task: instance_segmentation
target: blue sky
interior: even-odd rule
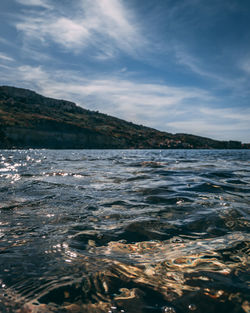
[[[0,0],[0,85],[11,85],[31,89],[46,96],[70,100],[86,108],[106,113],[130,121],[173,133],[184,132],[224,140],[232,139],[250,143],[250,0],[81,0]]]

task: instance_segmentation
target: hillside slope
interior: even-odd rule
[[[224,142],[187,134],[172,134],[158,131],[148,127],[141,126],[110,116],[96,112],[84,109],[71,102],[63,100],[58,100],[42,96],[30,90],[6,86],[0,86],[0,148],[44,148],[67,149],[86,149],[97,148],[101,149],[105,148],[112,149],[158,149],[181,148],[238,148],[247,147],[238,142],[232,141]]]

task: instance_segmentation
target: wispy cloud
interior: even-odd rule
[[[15,1],[23,5],[28,6],[37,6],[46,8],[50,8],[50,6],[46,0],[17,0]]]
[[[104,58],[113,57],[116,49],[131,54],[135,54],[138,47],[143,44],[143,39],[134,21],[131,12],[126,9],[120,0],[83,0],[78,2],[78,9],[73,12],[64,8],[59,10],[56,6],[52,7],[52,3],[45,2],[41,0],[16,0],[27,5],[41,5],[49,7],[47,11],[38,11],[34,10],[21,17],[19,22],[16,25],[17,30],[21,31],[25,39],[33,42],[39,38],[39,41],[47,45],[50,41],[56,43],[72,52],[78,52],[89,47],[95,47],[97,58],[101,59],[102,55]]]
[[[71,71],[46,71],[41,67],[22,66],[17,69],[20,76],[20,80],[29,81],[35,83],[43,89],[42,92],[50,93],[54,96],[59,96],[62,92],[69,95],[92,96],[98,96],[107,98],[107,101],[117,102],[117,105],[124,103],[124,104],[137,105],[154,106],[154,108],[165,106],[173,106],[183,101],[189,101],[194,99],[210,101],[214,98],[206,91],[198,88],[190,88],[169,86],[165,84],[149,83],[122,77],[118,75],[109,75],[108,78],[104,77],[83,78],[79,73]],[[64,83],[67,88],[62,88]]]
[[[176,45],[175,47],[175,51],[177,62],[201,77],[207,79],[207,78],[211,80],[217,84],[219,83],[223,85],[223,87],[228,87],[235,86],[235,79],[234,82],[227,77],[221,73],[217,73],[216,69],[215,68],[210,66],[210,70],[206,67],[209,67],[209,64],[203,62],[205,61],[198,57],[198,55],[193,55],[188,52],[187,53],[187,49],[180,45]]]
[[[0,67],[5,70],[10,71],[14,70],[13,69],[13,68],[4,64],[0,64]],[[9,82],[8,77],[10,75],[5,76],[4,74],[3,77],[4,75],[3,80],[4,82],[7,77],[7,82]]]
[[[56,21],[49,24],[43,24],[41,30],[42,28],[42,34],[44,37],[49,36],[53,41],[58,43],[67,48],[72,49],[77,48],[79,45],[83,47],[89,39],[90,35],[88,28],[84,24],[74,20],[63,17],[59,17]],[[40,20],[37,24],[41,24]],[[35,28],[35,32],[37,32],[37,28]]]
[[[161,10],[158,9],[153,21],[155,25],[164,25],[164,32],[160,31],[156,34],[157,40],[161,39],[162,43],[157,51],[160,55],[168,54],[168,58],[164,58],[167,65],[163,64],[161,66],[166,68],[168,64],[175,65],[174,70],[178,69],[181,75],[192,77],[192,82],[198,86],[205,86],[206,84],[211,88],[218,90],[227,89],[230,94],[234,92],[239,94],[246,93],[250,81],[245,81],[244,75],[249,73],[249,64],[248,60],[241,64],[241,68],[245,73],[240,72],[238,63],[242,56],[249,52],[249,37],[243,28],[245,16],[242,16],[242,25],[239,26],[237,19],[231,19],[232,11],[240,19],[240,12],[244,12],[244,4],[236,4],[235,1],[219,1],[188,0],[186,1],[174,1],[170,6],[170,1],[160,5]],[[242,41],[233,37],[239,32],[239,39],[242,35]],[[158,62],[162,61],[163,57],[161,55]]]
[[[250,56],[246,58],[245,58],[242,60],[241,61],[239,66],[241,70],[242,70],[247,74],[249,75],[250,73]]]
[[[5,54],[0,52],[0,59],[4,61],[14,62],[13,61],[15,60],[13,58]]]
[[[20,66],[14,70],[18,75],[14,76],[14,71],[5,74],[6,79],[10,80],[14,79],[18,82],[25,82],[34,86],[37,90],[50,96],[60,97],[61,96],[79,99],[84,99],[92,97],[100,100],[96,102],[100,105],[104,101],[109,102],[113,110],[115,105],[118,110],[136,109],[137,105],[140,109],[155,110],[160,114],[160,109],[165,108],[175,107],[181,104],[185,105],[195,99],[204,102],[211,101],[214,99],[207,91],[197,88],[190,88],[170,86],[164,84],[143,82],[134,79],[124,78],[118,74],[116,75],[108,75],[108,77],[101,77],[83,78],[79,73],[71,71],[46,71],[40,66],[36,67],[28,66]]]
[[[186,47],[185,49],[182,45],[176,45],[175,47],[176,61],[180,64],[190,72],[198,76],[199,81],[203,81],[203,84],[207,84],[208,81],[210,86],[208,88],[214,92],[223,91],[227,90],[227,95],[233,96],[236,98],[245,98],[250,96],[249,84],[250,64],[250,59],[246,59],[240,63],[240,66],[236,61],[225,68],[217,64],[212,64],[197,55],[193,55],[188,52]]]

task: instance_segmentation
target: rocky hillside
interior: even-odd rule
[[[48,98],[29,90],[5,86],[0,86],[0,148],[44,148],[67,149],[89,149],[93,148],[126,149],[158,149],[181,148],[248,148],[239,142],[231,141],[227,142],[221,141],[217,141],[197,136],[184,134],[172,134],[158,131],[154,129],[138,125],[110,116],[96,112],[84,109],[69,101]]]

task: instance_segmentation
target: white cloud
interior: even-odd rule
[[[19,23],[16,25],[17,29],[23,32],[27,43],[27,39],[36,40],[40,40],[43,44],[48,45],[48,39],[61,45],[62,46],[71,50],[85,46],[89,36],[90,35],[87,28],[79,22],[65,17],[61,17],[55,18],[49,16],[47,21],[44,15],[39,17],[26,17],[24,21]]]
[[[104,21],[100,23],[99,27],[104,28],[104,32],[111,38],[116,42],[124,49],[122,50],[128,51],[133,50],[133,45],[138,45],[138,41],[142,42],[142,39],[138,32],[135,25],[131,21],[129,14],[122,5],[121,1],[117,0],[97,0],[97,5],[94,9],[95,15],[99,16],[99,21]]]
[[[50,40],[71,51],[78,52],[88,47],[95,48],[95,56],[100,59],[106,59],[115,55],[114,51],[122,50],[127,53],[132,54],[136,54],[137,48],[144,44],[143,38],[134,22],[131,12],[126,9],[120,0],[83,0],[78,2],[78,8],[73,10],[67,7],[60,9],[54,6],[52,10],[52,2],[49,4],[40,0],[17,0],[24,4],[37,5],[41,4],[50,5],[50,10],[45,11],[29,11],[24,15],[20,17],[20,21],[16,24],[16,28],[23,33],[25,39],[30,41],[39,40],[44,44],[49,44]]]
[[[14,59],[10,57],[5,54],[0,52],[0,59],[4,60],[2,61],[6,61],[13,62],[14,60]]]
[[[83,46],[84,41],[89,38],[90,35],[87,27],[86,27],[79,22],[62,17],[53,22],[49,25],[44,25],[43,31],[45,35],[47,34],[51,36],[54,41],[69,48],[76,46],[78,46],[80,42]]]
[[[30,6],[38,6],[46,8],[50,8],[50,7],[46,0],[17,0],[15,1],[23,5]]]
[[[17,71],[20,76],[20,78],[27,82],[33,82],[38,83],[40,80],[42,85],[43,84],[47,81],[49,82],[49,76],[46,72],[42,70],[40,66],[38,67],[24,66],[20,66],[17,70]]]

